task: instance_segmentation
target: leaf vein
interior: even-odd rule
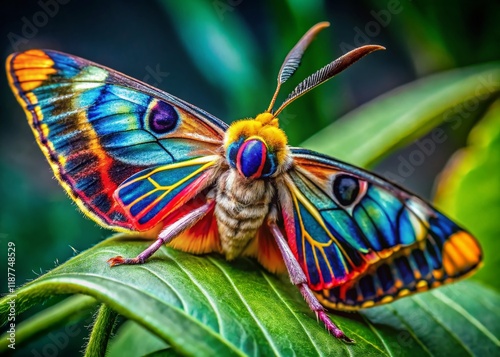
[[[65,273],[63,274],[55,274],[55,277],[60,276],[71,278],[73,275],[78,277],[83,276],[89,276],[96,277],[101,279],[110,281],[116,283],[120,285],[126,286],[146,296],[163,304],[170,306],[170,308],[177,310],[180,314],[184,315],[186,319],[190,320],[206,331],[210,335],[214,336],[225,345],[239,355],[242,355],[241,351],[229,341],[200,321],[193,316],[189,314],[184,310],[174,305],[162,300],[158,297],[138,288],[138,287],[128,284],[122,281],[118,280],[106,276],[95,274],[83,273]],[[150,328],[149,324],[144,324],[144,321],[140,319],[134,321],[136,321],[158,337],[165,341],[163,336],[158,335],[156,331]],[[44,280],[47,281],[53,279],[57,281],[54,276]],[[170,340],[165,342],[170,343]]]
[[[423,304],[418,300],[421,299],[417,296],[413,296],[415,297],[412,297],[413,301],[433,320],[437,323],[436,324],[442,327],[444,331],[446,331],[468,354],[472,356],[474,355],[472,351],[466,346],[460,338],[441,321],[437,319],[433,313],[426,308],[424,304]]]
[[[295,311],[290,308],[290,307],[285,301],[282,296],[276,288],[272,282],[264,272],[262,272],[262,276],[263,275],[265,279],[273,290],[278,298],[282,301],[284,305],[291,313],[300,325],[303,330],[308,337],[312,344],[319,353],[319,351],[317,345],[312,338],[311,334],[309,332],[305,327],[298,316]]]
[[[381,335],[380,335],[375,327],[367,317],[362,314],[360,314],[370,329],[374,334],[381,342],[387,352],[387,353],[379,348],[378,346],[371,344],[375,347],[381,352],[384,353],[389,356],[393,356],[391,352],[385,342]]]
[[[422,348],[429,356],[433,356],[431,352],[423,342],[417,335],[413,329],[399,313],[395,308],[391,306],[387,306],[388,309],[392,311],[394,316],[401,321],[402,324],[406,327],[408,332],[417,342]]]
[[[441,301],[461,315],[473,325],[480,331],[497,346],[500,346],[500,341],[480,322],[461,306],[457,304],[452,300],[445,295],[440,291],[433,291],[432,294]]]
[[[185,274],[192,282],[195,287],[205,296],[208,302],[212,308],[215,314],[217,321],[217,326],[218,332],[222,335],[224,335],[223,330],[223,320],[221,316],[220,311],[209,293],[203,288],[201,284],[197,283],[193,275],[189,273],[187,269],[183,266],[175,259],[174,259],[167,253],[168,256],[172,258],[172,260]]]
[[[216,260],[209,256],[208,259],[222,272],[238,296],[247,309],[251,316],[260,328],[263,334],[276,356],[279,356],[280,354],[277,348],[274,343],[272,338],[267,330],[262,324],[260,320],[255,316],[255,314],[244,297],[239,290],[235,285],[232,279],[231,280],[226,271],[220,266]]]

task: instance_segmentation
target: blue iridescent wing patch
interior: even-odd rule
[[[155,167],[141,171],[126,180],[119,186],[114,195],[116,200],[122,207],[137,229],[143,231],[153,228],[170,213],[176,211],[196,196],[204,189],[213,183],[215,176],[212,171],[219,160],[218,156],[212,155],[166,165]]]

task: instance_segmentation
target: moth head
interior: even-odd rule
[[[284,132],[278,126],[278,115],[292,102],[314,88],[325,82],[371,52],[385,48],[377,45],[368,45],[357,48],[349,52],[320,69],[299,83],[280,106],[275,110],[273,109],[282,84],[288,80],[295,72],[299,66],[305,50],[317,34],[323,29],[329,26],[329,22],[321,22],[312,27],[299,41],[287,55],[279,71],[277,79],[277,87],[266,112],[260,114],[254,119],[245,119],[233,123],[227,130],[224,143],[225,154],[229,165],[245,177],[254,179],[272,177],[286,170],[291,164],[291,159],[287,145],[287,138]]]
[[[266,112],[258,115],[255,119],[245,119],[234,122],[227,130],[224,143],[224,147],[227,160],[230,166],[235,169],[244,177],[255,179],[272,177],[275,174],[285,165],[288,159],[287,137],[283,131],[278,126],[278,119],[271,114]]]

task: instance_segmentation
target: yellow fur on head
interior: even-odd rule
[[[226,132],[224,143],[224,148],[227,149],[230,144],[242,137],[247,138],[253,136],[261,137],[269,149],[275,153],[279,164],[284,163],[286,156],[287,137],[283,130],[278,127],[278,118],[273,117],[271,113],[266,112],[257,115],[255,119],[243,119],[232,123]]]

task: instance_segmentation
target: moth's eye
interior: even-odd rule
[[[262,176],[262,172],[265,165],[267,153],[267,149],[265,145],[260,139],[248,139],[240,146],[237,157],[236,162],[236,167],[241,174],[245,177],[250,178],[258,178]]]
[[[149,115],[148,120],[149,128],[155,133],[160,134],[164,134],[173,131],[176,127],[179,120],[178,114],[174,108],[170,105],[164,102],[159,101],[154,105],[152,106]]]
[[[268,150],[266,145],[261,138],[256,137],[252,137],[247,139],[242,138],[237,141],[230,144],[227,149],[226,153],[226,157],[230,166],[238,170],[241,175],[247,178],[257,179],[270,177],[276,172],[277,166],[277,162],[276,155]]]
[[[243,142],[243,139],[238,140],[238,141],[231,143],[227,149],[226,156],[230,166],[236,169],[236,165],[237,155],[240,147]]]
[[[358,179],[350,175],[340,174],[335,177],[333,184],[333,193],[337,201],[343,206],[349,206],[355,202],[360,192],[360,183]]]
[[[261,177],[269,177],[273,175],[276,172],[278,164],[277,163],[277,159],[276,155],[270,152],[267,152],[266,159],[262,173]]]

